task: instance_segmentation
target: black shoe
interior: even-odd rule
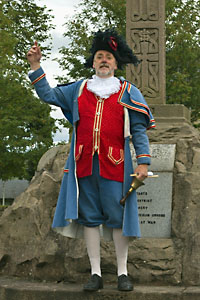
[[[98,276],[100,275],[94,274],[94,276],[93,274],[87,284],[84,285],[83,290],[88,291],[96,291],[103,288],[103,282],[102,277]]]
[[[133,283],[131,281],[129,277],[123,274],[119,276],[118,279],[118,290],[121,291],[132,291],[133,289]]]

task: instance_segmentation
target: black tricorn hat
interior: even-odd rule
[[[108,29],[104,31],[99,31],[95,33],[94,32],[94,36],[92,46],[90,50],[91,54],[91,56],[87,59],[86,60],[85,67],[88,68],[92,68],[93,66],[93,61],[95,53],[100,50],[105,50],[112,53],[116,59],[117,63],[119,69],[123,69],[124,66],[130,63],[136,65],[140,63],[140,62],[131,49],[127,44],[123,37],[118,34],[114,29]]]

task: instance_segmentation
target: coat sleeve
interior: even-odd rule
[[[137,164],[146,164],[150,165],[151,161],[151,159],[149,147],[149,140],[146,132],[147,128],[147,120],[144,114],[133,110],[129,110],[130,124],[130,131],[132,136],[132,140],[135,150],[136,154]]]
[[[50,86],[46,78],[46,74],[45,74],[43,69],[39,67],[39,69],[30,74],[29,77],[31,81],[35,88],[36,92],[40,99],[49,104],[57,106],[61,108],[64,114],[68,120],[72,123],[72,122],[73,116],[72,118],[73,111],[74,105],[73,107],[73,102],[76,98],[77,92],[79,88],[81,81],[71,84],[63,86],[52,88]]]

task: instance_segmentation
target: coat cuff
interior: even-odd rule
[[[138,155],[136,156],[137,162],[138,165],[143,164],[145,164],[150,165],[151,163],[151,156],[148,154],[140,154],[142,155]]]
[[[35,71],[28,74],[32,84],[33,85],[37,84],[39,82],[44,78],[45,78],[46,74],[45,74],[43,69],[41,67]]]

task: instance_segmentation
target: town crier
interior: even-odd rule
[[[100,237],[101,233],[107,240],[114,240],[117,260],[118,286],[119,291],[131,291],[134,287],[127,270],[128,244],[130,237],[140,237],[136,192],[135,191],[128,196],[124,206],[119,203],[128,190],[132,181],[130,175],[134,172],[139,180],[143,181],[147,176],[148,166],[150,162],[149,143],[146,130],[155,126],[153,118],[148,106],[139,90],[131,83],[122,78],[114,77],[115,70],[122,69],[125,65],[130,63],[136,65],[140,63],[123,38],[113,28],[105,31],[99,31],[95,33],[91,49],[91,54],[86,61],[85,67],[95,69],[95,75],[89,79],[83,79],[74,83],[62,85],[52,88],[48,84],[43,70],[40,66],[41,51],[36,41],[27,55],[31,68],[29,76],[39,96],[43,101],[60,107],[64,115],[73,126],[73,132],[70,153],[66,163],[61,187],[53,222],[53,228],[62,235],[72,237],[79,237],[84,236],[91,267],[91,278],[84,286],[84,290],[95,291],[103,288],[103,282],[100,264]],[[133,171],[130,147],[130,140],[132,140],[136,153],[137,165]]]

